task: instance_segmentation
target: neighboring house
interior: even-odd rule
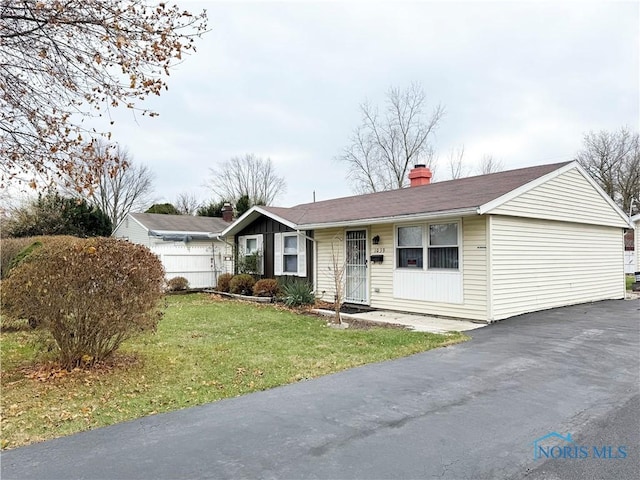
[[[640,214],[638,214],[630,218],[635,228],[634,234],[635,246],[635,255],[636,265],[635,272],[640,272]]]
[[[167,279],[179,276],[186,277],[191,288],[215,287],[220,273],[231,273],[233,269],[233,247],[218,238],[222,231],[229,226],[231,219],[230,214],[226,221],[222,218],[181,215],[138,213],[129,213],[114,230],[112,236],[146,246],[160,257],[165,269]]]
[[[625,266],[625,274],[634,274],[635,271],[637,271],[637,260],[635,246],[635,230],[630,228],[626,232],[624,236],[624,244]]]
[[[285,208],[258,206],[252,208],[223,231],[223,238],[240,245],[240,249],[255,248],[263,251],[265,277],[291,275],[308,279],[321,297],[332,303],[334,296],[332,260],[337,257],[339,265],[346,265],[345,301],[377,308],[463,318],[489,322],[532,311],[604,299],[619,299],[625,297],[623,239],[624,229],[630,226],[628,218],[575,161],[527,168],[430,184],[431,171],[420,165],[410,172],[411,187],[402,189],[322,201]]]

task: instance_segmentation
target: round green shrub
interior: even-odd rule
[[[160,301],[163,297],[164,271],[159,259],[147,247],[111,238],[78,239],[63,237],[47,241],[23,260],[2,283],[2,302],[3,314],[18,319],[34,320],[54,338],[61,365],[69,369],[82,365],[91,365],[108,357],[127,339],[139,332],[154,331],[161,316]]]
[[[225,273],[218,276],[216,290],[222,292],[227,292],[227,294],[230,290],[230,282],[234,275],[229,273]]]
[[[240,274],[233,277],[230,282],[230,289],[231,293],[245,295],[251,295],[253,291],[253,287],[256,282],[252,276],[248,274]]]
[[[255,296],[268,297],[276,297],[280,291],[280,287],[279,282],[275,279],[262,279],[257,281],[253,287],[253,293]]]

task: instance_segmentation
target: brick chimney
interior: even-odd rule
[[[227,222],[231,222],[233,219],[233,208],[229,202],[225,202],[222,208],[222,216],[223,220]]]
[[[418,164],[409,172],[410,186],[412,187],[431,184],[432,173],[430,169],[423,164]]]

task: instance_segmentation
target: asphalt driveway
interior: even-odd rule
[[[168,414],[158,415],[2,453],[1,478],[455,478],[579,478],[586,473],[593,478],[639,478],[640,424],[638,409],[640,366],[640,301],[608,301],[524,315],[471,332],[472,341],[398,360],[361,367],[322,378]],[[590,454],[588,458],[557,457],[534,460],[534,441],[550,433],[571,434],[572,446],[584,446]],[[625,458],[591,458],[594,445],[601,454],[603,446],[624,447]]]

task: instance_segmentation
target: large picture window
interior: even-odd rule
[[[459,252],[459,222],[437,223],[423,225],[398,227],[396,233],[396,268],[417,268],[421,269],[425,268],[424,257],[426,252],[427,261],[426,268],[435,270],[439,269],[456,270],[460,269]]]

